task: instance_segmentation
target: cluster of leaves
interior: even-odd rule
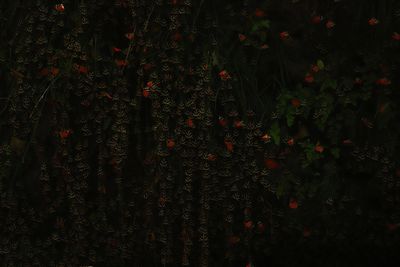
[[[285,266],[312,263],[337,265],[341,258],[328,258],[332,248],[340,255],[352,256],[353,263],[368,262],[376,255],[382,264],[391,260],[399,243],[400,216],[399,109],[398,77],[400,38],[400,5],[396,0],[375,1],[301,0],[240,1],[142,0],[66,0],[61,3],[41,0],[29,2],[4,0],[0,4],[0,36],[5,42],[0,44],[0,226],[0,262],[6,266],[264,266],[268,263]],[[372,249],[376,252],[359,259],[360,251]]]

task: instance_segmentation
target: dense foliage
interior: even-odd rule
[[[368,266],[379,261],[378,267],[396,263],[396,248],[400,247],[400,196],[399,125],[400,2],[396,0],[268,0],[86,0],[44,1],[1,0],[0,5],[0,207],[0,266],[302,266],[306,264],[321,266]]]

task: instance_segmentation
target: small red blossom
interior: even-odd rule
[[[346,139],[341,142],[345,145],[351,145],[353,143],[350,139]]]
[[[324,147],[318,143],[317,144],[314,148],[314,151],[318,153],[322,153],[324,151]]]
[[[72,133],[72,130],[68,129],[64,129],[63,131],[62,129],[59,133],[59,135],[61,139],[65,139],[69,137]]]
[[[295,99],[291,99],[291,102],[292,106],[296,108],[300,107],[301,103],[301,101],[297,98],[293,98]]]
[[[226,70],[222,70],[219,74],[219,76],[221,79],[221,80],[225,81],[229,79],[231,79],[231,77],[227,71]]]
[[[265,142],[269,142],[271,140],[271,136],[266,133],[262,136],[261,135],[261,139]]]
[[[376,83],[376,84],[384,86],[387,86],[391,84],[391,81],[389,79],[385,78],[381,78],[377,80]]]
[[[291,198],[289,202],[289,208],[292,209],[297,209],[298,207],[298,203],[296,199],[295,198]]]
[[[115,60],[116,65],[119,67],[124,67],[128,65],[128,61],[126,60],[120,59],[116,59],[118,60]]]
[[[321,15],[317,15],[317,16],[312,17],[311,22],[314,24],[318,24],[322,22],[323,18]]]
[[[112,96],[108,93],[103,91],[104,92],[100,92],[100,96],[103,97],[105,97],[109,99],[110,100],[112,100]]]
[[[281,40],[287,40],[290,36],[288,32],[286,31],[284,31],[279,34]]]
[[[146,71],[150,70],[153,66],[153,65],[149,63],[145,63],[147,64],[144,64],[143,69]]]
[[[210,161],[215,161],[217,158],[217,156],[213,154],[209,153],[207,156],[207,160]]]
[[[233,143],[229,140],[225,140],[224,142],[227,150],[230,152],[234,151],[233,150]]]
[[[146,89],[145,88],[142,92],[143,97],[148,98],[150,95],[150,90]]]
[[[133,40],[134,38],[134,33],[130,32],[132,33],[126,33],[125,36],[128,40]]]
[[[60,12],[64,12],[65,10],[65,6],[62,4],[56,4],[54,7],[56,11]]]
[[[219,126],[226,127],[227,123],[227,122],[224,118],[220,117],[219,116],[219,121],[217,122],[221,125]]]
[[[123,50],[117,47],[112,47],[113,52],[118,53],[122,51]]]
[[[289,146],[293,146],[294,144],[294,138],[292,138],[288,140],[287,143]]]
[[[242,34],[238,34],[239,40],[242,42],[246,40],[247,39],[246,35]]]
[[[313,75],[309,74],[306,74],[305,78],[304,79],[305,82],[308,83],[313,83],[314,82],[314,78]]]
[[[253,227],[253,222],[250,220],[246,220],[244,223],[244,228],[247,230],[251,230]]]
[[[266,49],[270,47],[266,44],[264,44],[260,46],[260,49]]]
[[[331,28],[335,27],[336,24],[331,20],[328,20],[325,26],[326,26],[327,29],[333,29]]]
[[[315,73],[319,72],[320,69],[319,68],[317,65],[313,64],[311,67],[311,71]]]
[[[379,24],[379,20],[374,17],[372,19],[371,17],[368,21],[368,23],[370,26],[374,26],[378,24]]]
[[[395,31],[392,35],[392,39],[398,41],[400,41],[400,34],[396,32]]]
[[[194,123],[192,119],[190,117],[188,120],[187,118],[187,123],[188,127],[193,128],[194,128]]]
[[[51,73],[53,76],[57,76],[59,74],[60,70],[58,68],[54,67],[51,68]]]
[[[88,68],[84,66],[76,64],[75,63],[75,68],[79,73],[83,74],[87,74],[88,72]]]
[[[244,127],[244,125],[245,125],[243,121],[239,120],[235,120],[234,122],[234,126],[236,129],[240,129]]]
[[[171,138],[167,139],[167,143],[166,141],[167,147],[169,149],[173,149],[175,145],[175,141]]]
[[[146,85],[148,88],[152,88],[154,85],[155,84],[151,81],[148,81],[146,84]]]
[[[265,162],[266,167],[271,170],[274,170],[280,168],[280,165],[276,160],[272,159],[266,159]]]
[[[265,12],[261,9],[260,8],[256,8],[254,14],[256,17],[263,17],[265,16]]]

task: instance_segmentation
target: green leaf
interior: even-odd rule
[[[279,122],[275,122],[272,126],[270,132],[271,137],[275,144],[278,145],[280,144],[280,129],[278,123]]]
[[[293,125],[294,119],[295,115],[294,117],[294,111],[292,106],[291,109],[290,107],[286,114],[287,125],[290,127]]]
[[[325,66],[322,60],[318,60],[317,63],[318,68],[321,70],[323,70]]]
[[[331,153],[336,159],[340,157],[340,149],[338,148],[333,148],[329,151],[331,151]]]

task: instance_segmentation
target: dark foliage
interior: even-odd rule
[[[1,0],[0,5],[0,207],[0,266],[361,266],[399,266],[400,204],[399,124],[400,0],[271,0],[267,1],[245,0],[66,0],[62,2],[46,1]]]

